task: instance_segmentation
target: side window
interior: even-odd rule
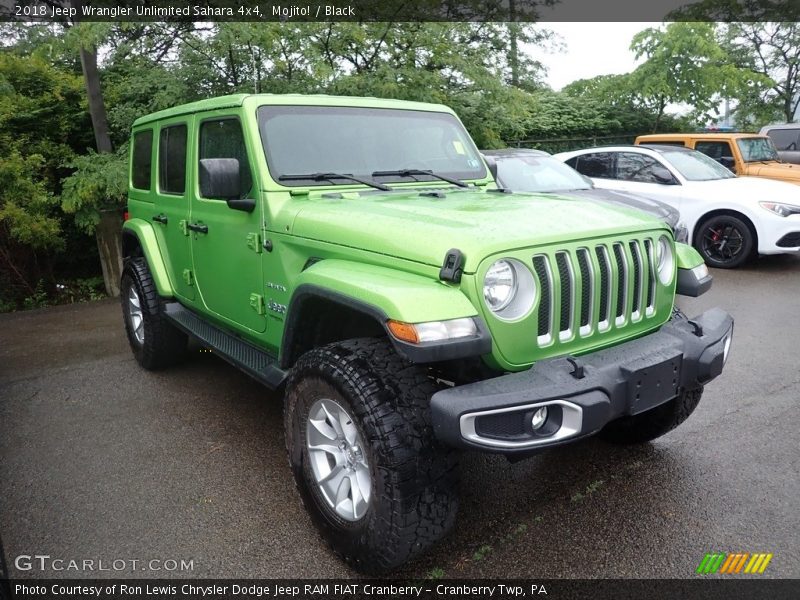
[[[576,163],[570,165],[582,174],[588,177],[614,179],[614,171],[613,166],[614,158],[613,154],[606,152],[602,153],[594,153],[582,155],[578,157]]]
[[[134,188],[145,190],[150,190],[151,186],[152,156],[153,131],[150,129],[135,133],[133,141],[133,151],[131,181]]]
[[[793,151],[800,150],[800,129],[795,128],[793,129],[772,129],[767,132],[767,134],[772,140],[778,151]]]
[[[622,180],[646,183],[661,183],[654,175],[654,169],[665,168],[650,156],[636,153],[624,152],[617,155],[617,178]]]
[[[239,161],[242,194],[242,198],[249,197],[252,184],[252,179],[241,124],[237,118],[227,118],[204,121],[200,127],[199,150],[199,159],[214,158],[233,158]]]
[[[698,141],[694,149],[718,161],[722,158],[733,158],[733,154],[729,142],[707,141]]]
[[[161,193],[183,195],[185,191],[187,138],[187,127],[184,123],[161,129],[159,140],[159,186]]]

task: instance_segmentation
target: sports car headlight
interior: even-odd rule
[[[759,205],[763,208],[782,217],[787,217],[791,215],[800,214],[800,206],[776,202],[759,202]]]
[[[658,241],[656,253],[656,269],[660,282],[664,285],[668,285],[672,280],[675,263],[673,249],[668,236],[661,236]]]
[[[508,258],[499,260],[492,264],[484,277],[483,294],[485,302],[491,311],[500,318],[507,320],[516,319],[528,313],[535,302],[536,288],[532,272],[518,260]]]

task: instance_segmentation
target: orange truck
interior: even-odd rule
[[[752,176],[773,179],[800,184],[800,165],[787,163],[781,160],[771,139],[766,135],[747,133],[692,133],[688,134],[655,134],[638,136],[635,141],[635,145],[674,145],[694,149],[716,160],[739,176]]]

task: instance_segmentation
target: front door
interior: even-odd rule
[[[195,128],[198,133],[198,143],[194,145],[194,173],[192,190],[190,221],[187,225],[191,239],[195,279],[202,303],[207,311],[223,320],[249,329],[254,332],[266,331],[266,322],[261,265],[262,258],[259,234],[262,221],[262,206],[258,202],[255,210],[250,213],[230,208],[225,200],[201,198],[197,177],[199,160],[209,158],[233,158],[239,161],[242,185],[242,198],[253,198],[257,191],[253,181],[250,157],[246,143],[241,121],[234,115],[216,113],[195,116]]]

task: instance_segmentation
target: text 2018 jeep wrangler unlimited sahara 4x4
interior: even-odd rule
[[[188,334],[271,388],[285,387],[285,434],[290,463],[302,499],[331,547],[358,570],[375,573],[394,568],[440,539],[453,524],[456,511],[456,449],[470,449],[521,456],[597,433],[616,442],[642,442],[658,437],[683,422],[696,407],[705,384],[723,371],[734,325],[729,314],[715,308],[690,321],[673,308],[675,293],[698,295],[712,282],[697,252],[674,242],[668,227],[643,213],[574,199],[499,191],[460,120],[445,106],[384,100],[317,96],[239,95],[197,102],[140,118],[133,127],[128,218],[124,225],[123,313],[129,340],[139,364],[152,370],[174,363],[186,348]]]

